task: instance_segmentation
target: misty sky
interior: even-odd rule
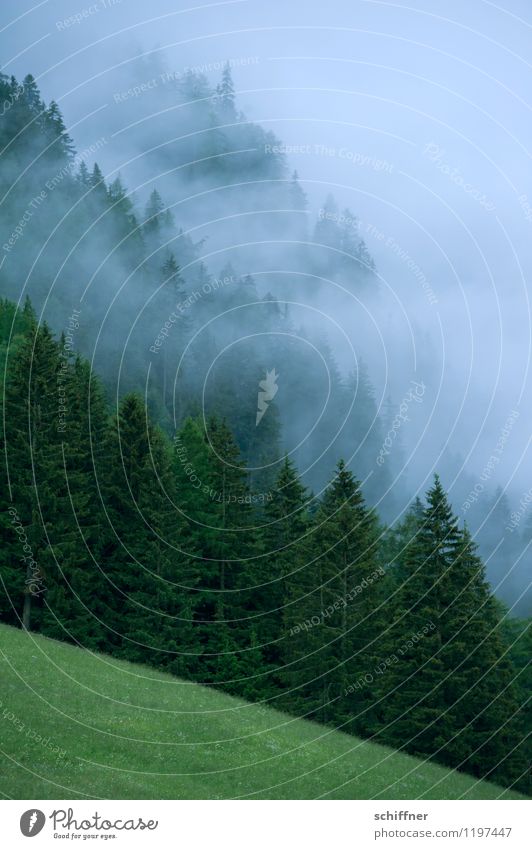
[[[519,497],[530,487],[529,423],[531,418],[529,278],[532,271],[529,246],[532,233],[531,113],[530,109],[532,9],[526,2],[375,2],[261,2],[250,0],[206,4],[157,0],[147,4],[136,0],[56,1],[3,0],[0,63],[5,74],[34,74],[45,100],[56,99],[79,151],[105,136],[97,158],[106,176],[118,169],[142,202],[159,177],[143,159],[151,112],[160,108],[157,94],[165,85],[152,69],[203,70],[211,82],[217,82],[223,61],[231,61],[239,106],[250,119],[272,130],[287,147],[289,164],[298,171],[315,216],[330,191],[360,219],[360,230],[376,262],[382,285],[378,301],[350,316],[332,295],[321,308],[356,329],[380,399],[391,391],[398,402],[413,378],[427,383],[427,401],[415,414],[405,436],[420,486],[441,463],[442,450],[461,451],[473,476],[481,473],[512,410],[520,412],[493,478]],[[144,71],[157,84],[123,104],[121,97]],[[410,258],[424,274],[437,303],[432,302],[407,263]],[[350,366],[337,345],[341,367]]]

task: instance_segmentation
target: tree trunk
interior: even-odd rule
[[[31,602],[32,598],[31,593],[27,591],[24,597],[24,602],[22,618],[22,626],[25,631],[30,631],[31,611]]]

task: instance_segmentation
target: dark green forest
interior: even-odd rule
[[[0,174],[2,247],[0,322],[0,358],[3,376],[1,449],[2,621],[123,659],[144,663],[430,759],[529,793],[529,620],[512,617],[489,583],[476,535],[474,510],[464,525],[436,475],[423,501],[391,482],[401,469],[400,445],[388,463],[375,463],[389,426],[386,412],[380,412],[362,355],[348,378],[339,369],[325,331],[304,327],[296,306],[295,274],[308,274],[308,286],[320,287],[322,274],[361,297],[378,286],[376,268],[362,239],[357,239],[331,196],[324,203],[325,214],[309,229],[305,193],[282,156],[264,152],[279,142],[238,111],[228,68],[216,90],[194,73],[175,84],[174,96],[192,104],[182,119],[207,131],[181,141],[167,157],[190,164],[180,170],[183,183],[214,192],[221,181],[238,195],[240,210],[260,219],[260,230],[287,242],[282,274],[272,265],[266,287],[246,272],[247,258],[255,250],[252,221],[244,249],[204,262],[205,245],[184,232],[177,197],[170,204],[152,187],[142,208],[116,175],[110,180],[76,153],[56,103],[44,104],[33,78],[0,80],[2,170]],[[274,364],[290,361],[290,368],[257,425],[257,386]],[[319,373],[294,341],[296,329],[320,355],[324,370]],[[510,506],[495,492],[500,509],[486,536],[509,521]],[[502,575],[513,553],[503,546],[490,567]],[[326,385],[329,400],[323,415],[316,415],[315,399]],[[329,246],[337,260],[323,268],[319,245]],[[243,323],[252,343],[239,348],[234,337]],[[241,182],[255,185],[248,198]],[[301,429],[311,435],[298,445]],[[302,409],[313,415],[301,424]]]

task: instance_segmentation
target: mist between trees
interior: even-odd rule
[[[162,118],[140,123],[136,142],[148,151],[161,139],[153,160],[168,178],[160,188],[143,180],[136,199],[118,175],[106,178],[99,165],[72,167],[76,152],[56,103],[44,104],[34,79],[0,79],[0,102],[9,103],[1,128],[3,148],[1,242],[8,245],[1,271],[5,299],[0,304],[1,354],[4,370],[1,517],[3,593],[0,610],[2,621],[134,662],[142,663],[379,741],[504,784],[526,789],[527,622],[507,614],[526,586],[515,550],[501,545],[490,562],[491,586],[472,535],[482,526],[480,544],[493,551],[493,534],[508,523],[502,493],[489,493],[493,517],[484,528],[485,512],[468,511],[471,528],[461,526],[441,480],[434,477],[422,502],[404,469],[408,442],[404,404],[414,403],[420,414],[435,400],[428,371],[405,367],[390,399],[379,398],[371,375],[377,370],[366,307],[381,317],[382,280],[353,212],[328,196],[314,217],[300,176],[292,171],[274,133],[248,121],[238,107],[229,65],[216,86],[195,72],[153,90]],[[28,593],[18,536],[10,517],[15,513],[43,578],[42,593]],[[282,376],[263,416],[257,421],[258,393],[265,375]],[[48,179],[63,175],[14,239],[16,228]],[[67,327],[74,302],[84,315],[69,345],[55,335]],[[164,106],[179,107],[179,131],[166,132],[176,113]],[[423,373],[424,381],[404,396],[404,385]],[[383,675],[367,673],[394,656]],[[131,98],[119,105],[127,112],[143,98]],[[435,624],[418,642],[412,639],[429,623]],[[58,427],[58,375],[63,419]],[[421,351],[430,366],[429,343]],[[452,502],[464,500],[454,487]],[[461,487],[473,489],[466,474]]]

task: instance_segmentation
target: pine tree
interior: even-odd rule
[[[231,683],[243,665],[242,656],[250,649],[257,650],[251,643],[252,632],[249,626],[251,620],[247,607],[253,573],[248,564],[257,552],[247,529],[251,526],[251,498],[246,482],[246,474],[239,451],[225,422],[211,416],[206,428],[202,421],[189,419],[176,437],[175,465],[178,500],[187,522],[181,546],[190,554],[189,568],[193,575],[191,582],[193,589],[189,596],[193,619],[194,640],[203,659],[195,667],[202,680],[215,682],[232,692],[238,692],[237,682]]]
[[[112,209],[112,218],[118,225],[119,232],[122,237],[127,235],[133,231],[136,227],[136,219],[133,205],[119,176],[117,176],[109,186],[107,193],[109,202]]]
[[[305,212],[308,206],[308,202],[307,197],[299,182],[299,176],[297,170],[293,171],[289,188],[290,206],[294,211]]]
[[[445,614],[445,621],[448,637],[442,652],[446,668],[451,671],[445,682],[445,702],[450,705],[449,712],[454,736],[448,741],[443,754],[446,761],[468,772],[508,783],[518,780],[525,772],[526,764],[522,748],[523,732],[519,714],[520,707],[518,693],[514,681],[516,675],[500,624],[498,606],[486,581],[484,565],[476,553],[476,548],[466,527],[462,532],[455,567],[459,576]]]
[[[161,229],[164,209],[164,204],[158,191],[154,188],[149,197],[148,203],[146,204],[143,228],[146,235],[150,237],[159,233]]]
[[[387,569],[390,580],[395,589],[399,588],[408,576],[408,565],[405,565],[410,549],[423,525],[424,508],[420,498],[416,497],[406,513],[403,519],[388,529],[384,537],[381,548],[382,559]]]
[[[4,437],[5,459],[10,491],[10,499],[25,530],[26,543],[30,550],[20,554],[20,566],[12,601],[25,628],[38,627],[39,620],[46,588],[53,579],[54,553],[48,542],[47,529],[54,526],[59,517],[57,492],[61,489],[62,475],[58,431],[58,401],[57,378],[59,370],[58,347],[46,325],[38,326],[33,324],[16,349],[16,358],[11,361],[4,398],[7,425]],[[32,570],[39,579],[32,582]]]
[[[105,650],[107,646],[107,625],[103,617],[105,609],[103,602],[108,590],[101,561],[101,547],[107,525],[107,521],[100,497],[100,478],[106,461],[103,451],[108,419],[104,394],[99,382],[92,374],[88,363],[77,357],[71,365],[62,353],[62,380],[65,385],[67,413],[66,422],[61,431],[61,450],[64,473],[62,492],[62,511],[50,533],[57,559],[57,567],[55,579],[47,594],[47,608],[43,616],[42,630],[49,636],[61,639],[72,639],[82,646],[96,650]]]
[[[164,341],[153,361],[152,378],[154,397],[150,398],[150,410],[161,422],[171,411],[173,399],[170,395],[170,365],[178,362],[185,345],[186,337],[189,330],[189,321],[183,306],[185,298],[184,282],[173,252],[167,252],[163,265],[159,269],[159,275],[154,280],[157,290],[147,309],[147,313],[155,328],[160,327],[160,315],[171,317],[172,329]]]
[[[373,702],[372,693],[366,685],[355,690],[354,683],[374,668],[379,653],[377,644],[384,618],[380,603],[379,581],[380,573],[377,555],[379,528],[375,514],[366,507],[357,481],[341,460],[315,519],[310,556],[304,568],[287,581],[287,600],[285,604],[285,632],[292,638],[287,640],[284,655],[286,684],[295,689],[293,708],[302,712],[311,709],[321,721],[344,721],[352,719],[354,728],[361,731]]]
[[[28,74],[23,81],[22,87],[26,104],[35,117],[39,118],[42,114],[44,109],[44,104],[40,96],[40,93],[35,80],[31,74]]]
[[[2,556],[0,604],[0,616],[4,622],[15,625],[20,624],[24,602],[25,583],[28,563],[31,552],[26,548],[25,528],[29,523],[31,512],[28,504],[21,517],[20,494],[17,487],[28,459],[27,445],[22,431],[23,421],[16,422],[15,415],[24,413],[23,401],[25,388],[23,369],[18,368],[14,375],[14,370],[27,355],[29,341],[36,332],[36,320],[28,300],[22,312],[8,301],[0,301],[0,369],[4,377],[0,402],[0,412],[5,425],[0,434],[0,535],[2,547]],[[23,479],[23,488],[25,481],[29,485],[29,476]],[[25,496],[30,492],[23,489]]]
[[[130,196],[120,177],[118,175],[111,183],[107,190],[107,199],[108,209],[102,221],[106,229],[106,236],[111,242],[113,251],[118,251],[120,257],[126,264],[128,268],[137,269],[146,256],[143,241],[142,231],[138,224],[134,206]]]
[[[262,585],[254,593],[253,601],[255,608],[263,613],[258,623],[259,641],[265,645],[265,659],[274,669],[279,666],[284,652],[283,641],[289,639],[283,631],[284,621],[290,619],[292,613],[284,611],[283,606],[287,597],[287,581],[298,580],[297,572],[305,566],[304,554],[308,552],[305,544],[310,525],[307,509],[308,495],[298,476],[293,462],[286,456],[283,462],[270,498],[266,502],[264,513],[263,545],[264,552],[258,563]]]
[[[206,649],[206,631],[214,616],[214,607],[211,594],[218,582],[218,566],[213,554],[217,532],[216,504],[211,497],[209,480],[210,468],[210,457],[202,423],[200,419],[187,418],[174,438],[173,469],[175,496],[179,516],[178,523],[180,530],[178,543],[183,600],[181,616],[181,636],[180,643],[183,654],[176,661],[174,670],[195,680],[210,680],[211,671],[206,669],[206,665],[202,657]]]
[[[347,255],[341,260],[347,269],[351,269],[353,265],[349,263],[356,257],[360,240],[358,232],[358,221],[356,217],[349,208],[345,208],[340,217],[339,229],[340,241],[340,249]]]
[[[170,293],[172,303],[177,303],[184,298],[184,282],[180,274],[180,270],[174,255],[171,251],[169,251],[161,268],[161,273],[164,285]]]
[[[295,214],[291,218],[291,227],[293,232],[293,236],[296,241],[307,241],[308,237],[307,215],[308,201],[306,194],[301,187],[297,170],[295,170],[292,174],[288,189],[289,208],[293,210]]]
[[[138,396],[131,394],[122,399],[117,415],[110,424],[105,441],[106,468],[100,484],[108,523],[103,541],[101,559],[107,590],[103,598],[103,617],[108,629],[108,639],[114,653],[132,660],[149,662],[152,648],[159,643],[160,630],[155,629],[147,641],[145,622],[152,619],[154,604],[144,604],[154,589],[148,553],[148,542],[153,532],[142,509],[141,503],[146,486],[152,484],[153,471],[150,467],[150,429],[144,404]]]
[[[44,130],[52,144],[51,150],[56,162],[63,162],[71,158],[74,152],[74,145],[72,140],[68,134],[59,107],[55,101],[51,101],[48,107],[44,112]]]
[[[190,624],[183,585],[188,579],[185,560],[180,550],[180,539],[181,519],[177,508],[172,456],[166,438],[159,429],[148,424],[149,455],[145,457],[142,469],[144,480],[139,499],[139,508],[145,528],[146,538],[143,548],[144,573],[138,576],[130,594],[130,602],[138,606],[130,626],[132,636],[163,653],[150,652],[148,660],[155,665],[175,668],[183,665],[182,651],[190,642]]]
[[[485,776],[518,775],[521,761],[520,753],[509,754],[513,745],[520,746],[519,723],[512,717],[517,710],[510,662],[505,658],[494,603],[485,579],[482,561],[477,556],[468,531],[459,528],[440,481],[436,476],[416,535],[407,547],[402,564],[402,580],[393,632],[395,641],[394,662],[382,678],[384,739],[415,753]],[[504,763],[497,768],[498,761],[508,755]]]
[[[334,248],[340,251],[341,247],[341,232],[338,224],[339,216],[338,206],[333,196],[329,194],[325,201],[318,220],[315,226],[314,235],[314,241],[317,245]],[[338,257],[331,257],[330,252],[326,251],[324,260],[327,264],[338,260]]]
[[[216,100],[217,109],[223,122],[228,122],[236,119],[235,98],[235,93],[230,64],[227,62],[224,67],[221,81],[216,90],[217,95]]]
[[[105,204],[105,208],[108,206],[107,199],[107,189],[105,183],[104,177],[97,163],[95,163],[90,177],[90,185],[92,189],[92,194],[95,200],[101,204]]]
[[[78,180],[83,187],[90,187],[90,177],[88,169],[86,163],[83,161],[81,161],[78,174]]]
[[[232,434],[225,421],[213,416],[208,420],[207,431],[211,457],[210,463],[211,469],[210,481],[217,505],[218,531],[215,550],[219,568],[219,592],[216,599],[215,619],[217,626],[211,641],[211,648],[231,645],[234,652],[239,652],[231,658],[231,664],[238,663],[241,676],[246,679],[243,685],[248,694],[253,685],[248,676],[251,650],[255,661],[255,671],[260,671],[263,665],[256,660],[260,653],[254,640],[255,619],[252,602],[256,586],[261,579],[257,571],[259,549],[253,534],[254,523],[251,506],[251,495],[247,482],[247,472],[238,447]],[[215,681],[227,681],[227,666],[228,656],[225,652],[218,657]],[[233,692],[243,692],[241,684],[233,684]]]
[[[175,224],[173,215],[170,209],[166,208],[163,199],[157,190],[153,189],[149,196],[143,215],[142,235],[145,241],[149,259],[149,267],[153,270],[155,280],[159,275],[161,261],[159,251],[169,244],[175,233]],[[168,263],[170,259],[176,264],[174,254],[165,247],[166,253],[164,263]],[[180,241],[179,248],[183,247]]]

